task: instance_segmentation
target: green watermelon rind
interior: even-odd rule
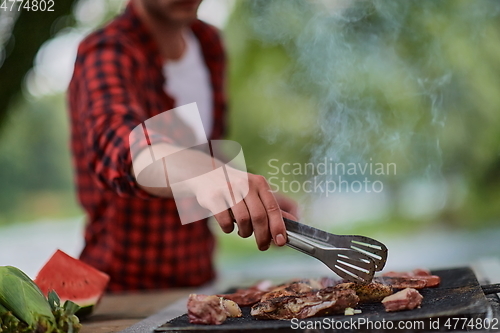
[[[80,319],[89,315],[93,312],[96,306],[99,303],[100,299],[95,297],[93,298],[82,300],[69,300],[80,306],[80,309],[75,313]],[[61,301],[63,304],[67,300],[63,299]]]
[[[93,313],[95,306],[96,305],[87,305],[89,306],[84,306],[79,309],[75,314],[79,319],[85,318],[86,317]]]

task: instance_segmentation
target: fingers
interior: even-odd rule
[[[246,205],[243,200],[238,202],[235,206],[231,207],[231,211],[238,226],[238,233],[242,238],[246,238],[251,236],[253,232],[252,222],[250,216],[249,212]]]
[[[251,224],[253,228],[256,241],[259,250],[264,251],[268,249],[270,245],[271,239],[271,235],[269,231],[267,215],[265,207],[261,201],[257,192],[250,192],[244,200],[248,208],[250,214],[251,220]]]
[[[234,224],[233,219],[228,210],[226,210],[214,215],[222,230],[226,233],[231,233],[234,229]]]
[[[298,221],[298,218],[294,215],[285,211],[281,211],[281,213],[284,219],[285,218],[295,221]]]
[[[298,220],[294,215],[281,211],[279,202],[271,191],[269,185],[264,177],[257,175],[248,174],[248,181],[244,199],[240,201],[229,209],[214,215],[224,233],[231,233],[234,229],[234,220],[238,225],[238,233],[241,237],[246,238],[254,234],[258,248],[263,251],[268,249],[272,239],[276,245],[281,246],[286,245],[286,229],[283,220],[282,215],[293,220]],[[279,199],[285,203],[283,209],[288,209],[295,212],[296,205],[293,201]],[[239,189],[232,186],[233,193],[243,192]]]
[[[268,229],[276,245],[281,246],[286,245],[286,229],[282,217],[281,211],[277,201],[271,191],[267,181],[264,180],[266,182],[259,187],[259,195],[264,206],[266,211],[269,225],[268,224]]]
[[[275,193],[275,196],[280,207],[282,211],[292,214],[294,216],[298,216],[298,206],[295,200],[294,200],[279,193]]]

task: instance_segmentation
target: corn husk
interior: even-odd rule
[[[25,274],[17,268],[9,266],[2,266],[0,269],[0,303],[16,317],[31,327],[35,327],[41,322],[49,322],[55,320],[48,302],[34,282]]]
[[[9,310],[5,308],[1,303],[0,305],[0,317],[9,312]]]
[[[23,332],[27,325],[23,323],[17,318],[7,309],[1,305],[0,306],[0,333],[6,333]]]

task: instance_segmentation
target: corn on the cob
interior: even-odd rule
[[[79,332],[81,325],[78,319],[74,314],[80,307],[72,302],[68,301],[61,307],[59,298],[55,292],[49,293],[49,300],[47,300],[33,281],[25,274],[17,268],[9,266],[0,267],[0,333],[75,333]]]
[[[14,267],[8,266],[0,267],[0,302],[4,307],[8,309],[18,318],[30,326],[34,326],[38,321],[39,317],[45,317],[55,320],[48,303],[44,296],[34,282],[20,270]]]

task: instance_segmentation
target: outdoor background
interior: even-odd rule
[[[396,163],[398,173],[384,176],[367,176],[371,181],[380,180],[384,186],[382,193],[287,193],[300,202],[302,222],[337,233],[357,233],[377,238],[389,246],[388,268],[443,267],[462,265],[487,257],[499,257],[500,213],[500,2],[493,0],[418,0],[394,1],[368,0],[358,1],[336,0],[205,0],[200,9],[200,17],[222,29],[229,58],[230,139],[238,141],[243,147],[247,166],[255,173],[271,177],[270,159],[278,159],[278,163],[321,163],[326,158],[334,163]],[[78,44],[85,35],[104,24],[123,9],[127,2],[120,0],[75,0],[55,3],[55,12],[23,13],[19,16],[0,8],[0,265],[16,265],[33,276],[57,247],[77,257],[83,245],[82,235],[84,216],[75,199],[68,141],[68,123],[65,94]],[[252,240],[223,234],[214,227],[219,239],[218,262],[220,269],[234,277],[259,278],[263,273],[252,271],[256,266],[265,269],[267,275],[282,275],[290,266],[323,268],[311,259],[288,249],[273,249],[260,254]],[[278,179],[301,184],[313,176],[277,174]],[[345,179],[362,181],[366,175],[350,175]],[[339,175],[324,175],[319,180],[336,180]]]

